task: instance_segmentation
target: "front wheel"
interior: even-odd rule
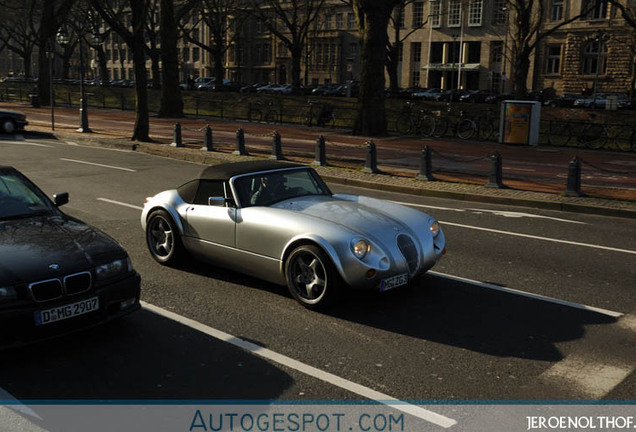
[[[476,124],[473,120],[469,119],[461,119],[457,125],[457,129],[456,134],[460,139],[465,140],[472,138],[475,134],[477,130]]]
[[[395,125],[396,130],[399,135],[408,135],[411,133],[412,125],[412,121],[410,115],[406,114],[401,114],[396,121],[396,127]]]
[[[165,210],[159,210],[152,213],[148,220],[146,228],[146,237],[147,245],[152,257],[158,262],[165,265],[172,265],[178,263],[183,256],[184,250],[178,230],[171,216]]]
[[[1,129],[4,133],[9,134],[14,134],[17,129],[15,122],[10,119],[5,119],[1,121]]]
[[[291,295],[303,306],[310,309],[319,309],[329,304],[335,297],[341,283],[340,277],[328,256],[318,247],[311,245],[302,245],[293,250],[287,259],[285,265],[285,274],[288,288]]]
[[[604,147],[607,142],[609,138],[609,134],[603,125],[599,124],[595,124],[589,123],[583,130],[579,138],[580,142],[590,149],[598,149]]]
[[[448,128],[448,121],[446,118],[442,117],[438,117],[436,120],[435,127],[432,136],[436,138],[440,138],[440,137],[444,136]]]
[[[420,132],[422,136],[427,137],[431,137],[435,131],[436,123],[436,118],[430,115],[424,115],[421,120],[420,127]]]

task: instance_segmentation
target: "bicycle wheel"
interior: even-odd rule
[[[628,147],[624,150],[627,150],[636,151],[636,126],[633,126],[632,129],[629,139],[626,145]]]
[[[268,110],[265,114],[264,121],[269,124],[273,123],[276,123],[278,115],[276,111],[272,110]]]
[[[432,136],[438,138],[444,136],[448,128],[448,121],[446,118],[442,117],[438,117],[437,119],[436,117],[435,127]]]
[[[492,119],[487,117],[480,117],[477,123],[477,139],[484,141],[489,140],[494,134],[495,130],[495,126]]]
[[[551,120],[550,122],[547,139],[549,145],[559,146],[563,146],[567,145],[570,140],[572,136],[572,132],[571,127],[569,122],[563,122]]]
[[[255,122],[260,123],[262,120],[262,112],[257,108],[251,108],[248,113],[248,121],[251,122]]]
[[[423,137],[428,137],[432,136],[435,130],[436,120],[434,116],[425,115],[421,118],[420,127],[420,132]]]
[[[413,127],[413,123],[409,114],[402,114],[397,118],[395,126],[396,132],[400,135],[410,135]]]
[[[607,129],[604,125],[596,123],[587,123],[583,128],[579,137],[579,142],[587,147],[591,149],[597,149],[601,148],[606,145],[609,138],[609,133]]]
[[[476,134],[477,130],[476,124],[473,120],[464,118],[460,120],[457,124],[456,129],[456,134],[460,139],[465,140],[472,138]]]

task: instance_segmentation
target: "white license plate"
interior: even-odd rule
[[[408,273],[397,275],[386,279],[382,279],[380,287],[380,291],[386,291],[393,288],[404,285],[408,283]]]
[[[74,303],[60,306],[40,311],[35,312],[35,322],[38,326],[71,318],[91,312],[95,311],[99,309],[99,297],[94,297]]]

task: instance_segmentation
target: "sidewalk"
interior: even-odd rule
[[[536,148],[455,140],[427,142],[417,138],[387,137],[374,139],[378,149],[378,166],[380,174],[363,173],[367,138],[348,135],[341,131],[326,129],[320,130],[291,125],[275,125],[276,129],[284,139],[284,155],[286,159],[307,163],[314,161],[316,136],[323,134],[331,152],[327,157],[328,167],[315,166],[323,178],[331,182],[403,193],[567,211],[636,218],[636,154],[576,149]],[[267,157],[272,154],[272,126],[217,119],[162,119],[151,117],[151,136],[156,143],[131,142],[130,138],[134,117],[134,112],[89,109],[89,121],[93,133],[85,134],[75,132],[79,122],[78,108],[55,107],[56,120],[55,131],[51,131],[50,110],[13,103],[0,103],[0,108],[26,112],[29,123],[26,133],[51,133],[59,139],[89,145],[97,145],[131,149],[178,159],[204,163],[244,160],[248,158]],[[604,170],[602,184],[588,185],[583,177],[582,197],[565,197],[567,166],[574,154],[592,167]],[[503,189],[484,187],[488,180],[488,161],[481,172],[475,172],[472,165],[467,170],[465,161],[473,161],[496,151],[511,164],[517,164],[517,171],[514,176],[507,176],[504,171],[503,183],[507,187]],[[455,165],[450,169],[434,169],[433,174],[438,181],[415,180],[419,170],[420,154],[424,144],[441,151],[447,166]],[[251,156],[234,155],[237,128],[245,129],[246,147]],[[203,151],[203,130],[207,122],[214,125],[214,151]],[[172,147],[174,125],[178,121],[182,126],[184,147]],[[544,171],[543,178],[537,178],[536,172]],[[546,178],[554,172],[554,179]],[[395,163],[381,163],[387,160]]]

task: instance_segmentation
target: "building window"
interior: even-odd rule
[[[546,63],[545,74],[559,74],[560,72],[561,49],[561,45],[548,45],[546,52]]]
[[[424,3],[422,2],[415,2],[413,4],[412,27],[414,28],[418,28],[423,26],[424,20]]]
[[[413,86],[419,86],[420,82],[420,71],[412,71],[411,84]]]
[[[187,48],[183,48],[183,52],[182,57],[184,62],[189,62],[190,60],[190,52],[189,48],[185,47]]]
[[[483,6],[483,0],[471,0],[469,8],[469,20],[468,22],[469,26],[481,26],[482,22]]]
[[[429,3],[429,18],[430,24],[433,28],[437,28],[441,27],[441,0],[439,1]]]
[[[358,51],[358,43],[351,43],[349,46],[349,57],[353,59],[356,59]]]
[[[499,41],[493,41],[491,44],[491,64],[493,69],[494,69],[496,64],[501,64],[503,60],[503,42]]]
[[[584,10],[591,9],[587,16],[589,20],[599,20],[607,18],[608,0],[588,0],[583,3]]]
[[[399,16],[397,26],[398,24],[398,28],[402,29],[406,28],[405,21],[405,9],[404,5],[401,5],[399,11]]]
[[[324,30],[328,31],[331,30],[331,22],[332,18],[331,15],[326,15],[325,17],[324,26]]]
[[[587,75],[603,74],[606,70],[607,47],[606,47],[605,43],[595,40],[591,40],[584,45],[582,53],[582,74]]]
[[[343,16],[340,12],[339,14],[336,14],[336,29],[340,30],[341,29],[343,28]]]
[[[198,47],[196,47],[192,49],[192,61],[194,62],[198,62],[200,59],[200,52]]]
[[[415,63],[419,63],[421,60],[421,48],[422,44],[419,42],[414,42],[416,43],[411,43],[411,50],[412,62]]]
[[[461,0],[450,0],[448,12],[448,27],[459,27],[461,24]]]
[[[347,16],[347,28],[350,29],[354,29],[355,27],[355,15],[352,13],[348,13]]]
[[[509,8],[507,4],[506,0],[496,0],[494,5],[495,5],[493,12],[492,21],[493,25],[504,25],[506,22],[506,17]]]
[[[563,20],[564,1],[562,0],[552,0],[551,4],[550,13],[550,20],[553,21],[559,21]]]

